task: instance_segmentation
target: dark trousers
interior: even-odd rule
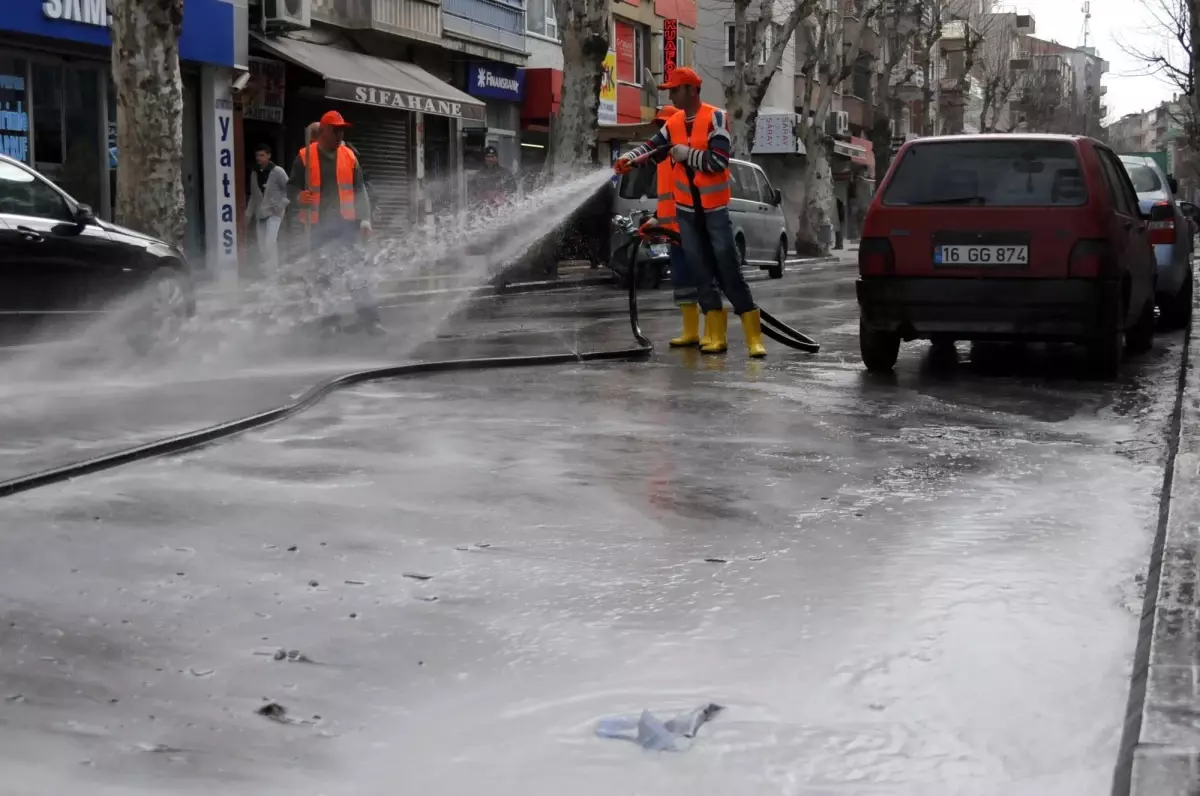
[[[729,300],[735,313],[740,315],[756,308],[751,292],[742,272],[728,208],[704,211],[702,218],[678,205],[677,213],[685,258],[697,275],[696,282],[700,307],[705,312],[720,310],[722,306],[721,291]]]
[[[699,293],[696,270],[691,268],[682,248],[674,244],[669,244],[669,259],[670,274],[673,290],[673,296],[676,304],[681,306],[685,304],[696,304],[699,300]]]
[[[360,241],[358,222],[348,222],[319,224],[311,232],[312,255],[315,265],[314,282],[317,289],[317,299],[323,315],[334,314],[325,310],[334,304],[330,295],[334,283],[339,281],[344,283],[361,321],[367,324],[376,324],[380,321],[378,308],[370,289],[367,272],[366,253]]]

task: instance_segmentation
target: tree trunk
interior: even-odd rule
[[[886,174],[891,162],[891,143],[892,139],[890,125],[891,120],[882,114],[877,114],[869,133],[869,137],[872,143],[873,149],[876,185],[878,186]]]
[[[755,139],[757,118],[769,81],[757,86],[744,79],[735,77],[734,82],[725,87],[727,120],[731,139],[731,151],[734,157],[748,159],[752,153]]]
[[[599,101],[604,59],[609,49],[609,35],[612,25],[610,0],[555,0],[564,62],[561,105],[552,130],[550,168],[569,167],[592,162],[592,151],[596,141]]]
[[[820,242],[819,231],[829,218],[833,206],[832,173],[824,134],[813,129],[804,141],[806,149],[804,175],[805,196],[796,236],[796,251],[801,256],[816,256],[827,253],[829,244]]]
[[[112,16],[112,71],[116,88],[118,145],[120,157],[117,182],[116,217],[118,223],[181,246],[186,231],[185,200],[182,181],[182,133],[183,99],[178,47],[183,15],[183,0],[109,0]]]
[[[1185,101],[1189,106],[1189,123],[1184,130],[1193,151],[1200,151],[1200,97],[1196,85],[1197,78],[1200,77],[1200,2],[1196,0],[1188,0],[1187,5],[1189,30],[1190,54],[1190,81],[1192,90],[1188,92]]]

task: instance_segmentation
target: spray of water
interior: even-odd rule
[[[138,319],[145,296],[128,296],[83,333],[53,344],[31,346],[28,353],[8,357],[3,393],[9,400],[23,395],[31,401],[58,391],[68,394],[84,379],[92,386],[131,387],[181,380],[236,378],[246,370],[301,371],[311,368],[312,336],[303,333],[316,319],[352,309],[345,278],[323,285],[316,282],[316,259],[303,251],[272,274],[234,296],[202,298],[197,313],[177,339],[146,358],[128,347],[126,331]],[[558,177],[544,187],[498,205],[443,215],[426,224],[381,232],[361,251],[362,266],[349,276],[366,284],[375,296],[400,293],[420,279],[447,279],[461,288],[406,305],[399,318],[389,315],[386,354],[363,343],[363,354],[350,358],[342,345],[338,365],[345,370],[405,358],[433,337],[497,275],[509,269],[541,241],[558,230],[610,178],[606,171],[590,169]]]

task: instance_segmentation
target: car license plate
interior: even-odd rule
[[[982,245],[942,245],[934,248],[934,263],[940,265],[1024,265],[1028,263],[1028,246]]]
[[[656,243],[650,245],[650,253],[652,257],[665,257],[669,256],[669,245],[664,243]]]

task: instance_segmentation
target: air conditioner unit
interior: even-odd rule
[[[834,122],[834,134],[844,136],[849,134],[849,113],[846,111],[835,111],[832,115]]]
[[[263,18],[264,26],[270,30],[277,30],[303,28],[311,28],[311,20],[312,0],[263,0]]]

